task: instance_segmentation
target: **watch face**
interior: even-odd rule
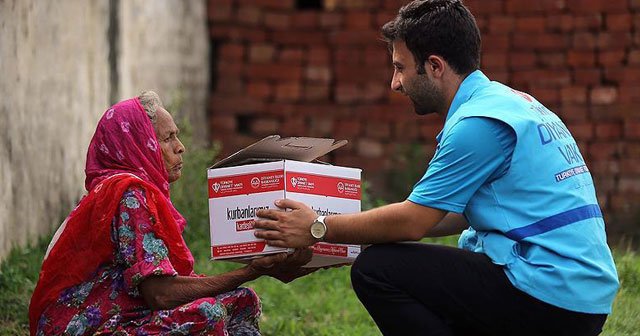
[[[314,238],[319,239],[323,237],[326,231],[325,227],[322,223],[318,222],[314,222],[311,227],[311,233]]]

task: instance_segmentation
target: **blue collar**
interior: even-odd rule
[[[446,116],[445,123],[449,120],[452,115],[458,110],[461,105],[469,101],[474,92],[481,87],[484,86],[490,82],[488,78],[481,70],[476,70],[469,74],[461,83],[456,93],[448,111]],[[442,131],[437,135],[436,139],[439,143],[442,135]]]

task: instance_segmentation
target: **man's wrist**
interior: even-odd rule
[[[323,241],[325,242],[329,242],[331,240],[329,239],[330,231],[329,226],[328,221],[329,223],[329,217],[336,217],[334,216],[327,216],[324,222],[327,228]],[[331,233],[333,233],[332,231]]]
[[[325,234],[323,238],[323,242],[327,242],[328,240],[328,235],[330,230],[329,229],[329,225],[327,224],[327,220],[329,216],[325,216],[324,221],[323,221],[325,225],[326,229],[326,230]]]
[[[315,241],[324,241],[327,233],[328,229],[325,222],[326,216],[318,216],[313,222],[310,227],[310,233],[312,237]]]

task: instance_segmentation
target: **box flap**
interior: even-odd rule
[[[295,137],[282,138],[278,135],[271,135],[219,161],[209,168],[216,168],[234,166],[247,164],[285,159],[307,162],[309,162],[347,144],[348,140],[337,140],[325,138]]]

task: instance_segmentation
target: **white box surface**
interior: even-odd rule
[[[359,212],[361,205],[361,169],[286,160],[252,164],[241,166],[208,169],[211,251],[213,259],[226,259],[241,258],[287,251],[287,249],[268,246],[261,240],[255,238],[253,224],[256,217],[255,212],[262,208],[275,209],[274,200],[286,198],[299,201],[308,205],[320,215],[324,215]],[[308,267],[320,267],[336,264],[353,262],[361,250],[361,245],[353,245],[318,243],[313,246],[314,256]]]

